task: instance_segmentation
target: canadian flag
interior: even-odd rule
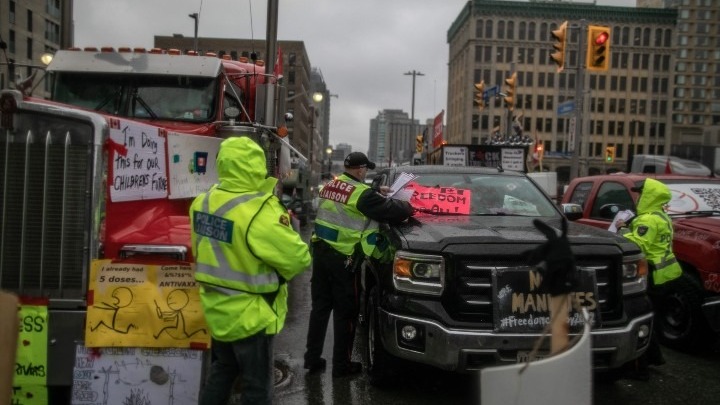
[[[672,171],[670,163],[670,159],[668,158],[666,162],[665,170],[665,174],[672,174]]]

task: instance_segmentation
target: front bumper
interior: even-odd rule
[[[518,351],[531,351],[541,334],[523,334],[497,333],[487,330],[449,329],[434,321],[394,314],[380,308],[379,315],[382,332],[382,342],[385,349],[394,356],[415,362],[426,364],[447,370],[462,372],[477,370],[493,365],[516,364]],[[653,313],[648,313],[630,320],[624,327],[592,330],[593,369],[604,370],[617,368],[638,357],[647,349],[648,339],[639,337],[641,328],[651,332]],[[408,324],[421,328],[426,342],[422,348],[408,348],[400,344],[399,329]],[[551,336],[547,336],[541,348],[548,349]]]

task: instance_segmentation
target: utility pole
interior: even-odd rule
[[[583,150],[586,146],[585,139],[585,129],[582,123],[583,115],[585,108],[584,75],[586,58],[585,55],[585,46],[587,39],[587,20],[581,19],[579,25],[572,27],[580,30],[578,37],[578,57],[577,61],[576,88],[575,101],[576,99],[575,114],[575,129],[576,133],[575,138],[576,140],[571,161],[570,181],[579,176],[579,160],[584,155]]]
[[[194,19],[194,35],[193,50],[198,53],[198,28],[199,14],[197,13],[193,13],[188,16],[193,19]]]
[[[411,117],[412,139],[416,136],[416,131],[414,119],[415,97],[415,90],[416,76],[424,76],[424,74],[418,71],[412,70],[403,74],[412,76],[412,92],[411,113]],[[423,138],[423,143],[426,144],[427,140]],[[422,152],[420,156],[424,155]]]

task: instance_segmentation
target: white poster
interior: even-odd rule
[[[517,171],[523,171],[524,167],[523,156],[524,158],[524,150],[519,148],[501,148],[501,165],[503,169]]]
[[[117,347],[92,349],[77,345],[73,382],[72,405],[156,404],[177,405],[197,405],[199,396],[203,351],[175,348],[160,349],[146,348],[125,348]]]
[[[192,198],[209,190],[212,185],[218,182],[216,163],[216,159],[220,144],[225,139],[213,137],[192,135],[177,133],[168,133],[168,158],[170,189],[169,199]]]
[[[444,156],[443,157],[443,165],[448,166],[467,166],[467,159],[468,151],[466,147],[451,147],[445,146],[443,149]]]
[[[168,185],[166,168],[165,135],[161,129],[153,126],[112,118],[108,119],[110,128],[109,152],[111,172],[112,176],[108,180],[112,202],[166,198],[168,193]]]

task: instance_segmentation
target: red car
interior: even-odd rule
[[[711,331],[720,332],[720,178],[689,176],[615,173],[615,174],[583,177],[572,180],[562,198],[563,209],[568,219],[596,227],[608,229],[617,212],[627,209],[634,211],[639,194],[631,189],[641,184],[645,178],[650,177],[667,184],[673,194],[667,213],[673,218],[674,232],[673,250],[684,270],[682,286],[664,296],[656,312],[655,322],[662,342],[669,347],[686,350],[699,348],[715,341],[718,335]]]

